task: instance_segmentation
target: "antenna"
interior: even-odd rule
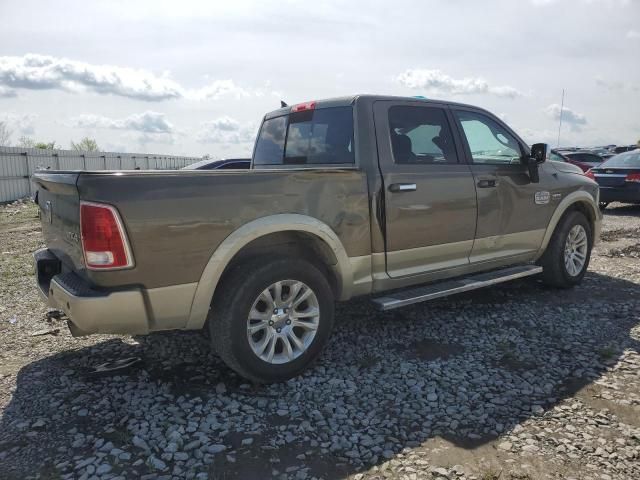
[[[559,119],[558,139],[557,140],[557,148],[559,148],[560,140],[561,129],[562,123],[563,111],[564,99],[565,95],[565,91],[563,88],[562,92],[561,107]]]

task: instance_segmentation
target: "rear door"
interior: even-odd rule
[[[434,271],[468,264],[476,226],[476,196],[472,174],[468,166],[460,160],[460,146],[452,132],[445,105],[421,102],[399,101],[379,101],[374,104],[374,114],[380,171],[384,181],[386,261],[387,274],[391,277],[400,277]]]
[[[484,111],[466,107],[455,107],[452,111],[463,141],[466,157],[474,176],[478,201],[478,219],[476,237],[470,259],[472,263],[498,260],[503,258],[532,253],[539,249],[550,217],[556,205],[560,186],[556,178],[546,172],[543,164],[539,171],[540,183],[532,183],[526,166],[520,161],[527,149],[512,131],[496,118]]]

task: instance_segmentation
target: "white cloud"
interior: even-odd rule
[[[490,94],[501,97],[513,98],[524,95],[514,87],[508,86],[491,86],[483,79],[479,77],[470,77],[459,79],[455,79],[438,70],[428,69],[409,69],[394,78],[396,81],[409,88],[429,91],[439,94],[464,95],[467,94]]]
[[[627,30],[626,37],[628,39],[640,39],[640,31],[636,30],[629,30],[628,32]]]
[[[256,131],[252,124],[241,125],[237,120],[227,116],[223,116],[214,120],[202,123],[199,130],[196,134],[196,140],[201,143],[209,143],[236,144],[254,142]]]
[[[561,108],[561,106],[557,104],[552,104],[544,109],[544,112],[550,117],[555,120],[560,120],[560,114],[562,111],[562,119],[563,123],[567,124],[573,129],[578,130],[582,126],[587,124],[587,120],[585,116],[570,109],[566,107]]]
[[[68,125],[75,128],[91,128],[138,131],[147,134],[169,134],[174,132],[174,127],[167,119],[165,114],[152,111],[148,111],[138,114],[133,114],[125,118],[119,119],[115,119],[103,116],[91,114],[83,114],[71,119]]]
[[[196,100],[216,100],[224,96],[232,95],[238,98],[250,96],[255,93],[240,87],[233,82],[233,80],[217,80],[202,88],[193,90],[188,93],[189,98]]]
[[[150,101],[156,101],[182,97],[182,89],[179,84],[165,76],[158,76],[145,70],[109,65],[96,65],[64,58],[33,54],[28,54],[21,57],[13,56],[0,56],[0,84],[13,89],[30,89],[35,90],[56,89],[74,92],[81,91],[90,91],[101,94],[110,94]]]
[[[15,56],[0,56],[0,97],[16,96],[16,89],[43,90],[56,89],[74,93],[88,91],[100,94],[109,94],[147,101],[160,101],[181,98],[197,100],[216,100],[226,96],[234,96],[238,98],[253,96],[263,96],[268,88],[249,89],[239,86],[231,79],[214,81],[202,88],[188,89],[168,77],[168,72],[160,76],[146,70],[110,65],[98,65],[57,57],[33,54],[28,54],[21,57]]]
[[[0,114],[0,121],[5,121],[9,128],[23,135],[33,135],[35,131],[34,122],[38,115],[33,113],[27,114],[3,113],[5,114]]]

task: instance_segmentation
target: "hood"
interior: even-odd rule
[[[551,164],[558,171],[564,173],[573,173],[577,174],[584,175],[583,170],[579,167],[570,163],[553,161],[549,160],[547,163]]]

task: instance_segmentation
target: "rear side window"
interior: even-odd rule
[[[263,124],[256,147],[254,158],[254,165],[273,165],[292,164],[296,165],[315,164],[351,164],[355,163],[353,132],[353,116],[352,107],[335,107],[297,112],[267,120]]]
[[[395,163],[400,164],[454,164],[458,162],[453,138],[444,112],[441,108],[416,106],[394,106],[389,109],[389,119],[391,142]]]

